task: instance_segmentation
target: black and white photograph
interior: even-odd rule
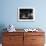
[[[18,20],[21,21],[34,21],[35,19],[35,13],[33,8],[19,8],[18,11]]]

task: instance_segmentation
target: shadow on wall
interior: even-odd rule
[[[2,38],[3,34],[1,34],[7,30],[4,30],[4,28],[6,28],[4,24],[0,24],[0,43],[2,43]]]

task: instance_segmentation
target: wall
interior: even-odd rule
[[[46,7],[45,3],[46,5],[46,0],[0,0],[1,7],[0,5],[1,8],[0,11],[1,9],[0,20],[0,25],[4,25],[3,26],[5,25],[6,26],[10,24],[12,24],[17,28],[23,28],[21,29],[26,28],[30,28],[28,27],[32,28],[31,27],[35,28],[40,26],[41,27],[46,28]],[[20,7],[34,7],[36,11],[35,15],[36,13],[36,20],[33,22],[18,22],[17,19],[17,8]]]

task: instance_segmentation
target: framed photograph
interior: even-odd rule
[[[18,10],[18,21],[35,21],[35,8],[27,7],[19,7]]]

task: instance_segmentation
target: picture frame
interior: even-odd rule
[[[19,7],[18,10],[18,15],[17,18],[18,16],[18,21],[35,21],[35,8],[29,7]]]

